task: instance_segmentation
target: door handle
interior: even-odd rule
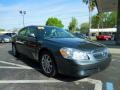
[[[23,41],[24,45],[26,42],[27,41]]]

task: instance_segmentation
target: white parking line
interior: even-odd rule
[[[0,63],[12,65],[24,68],[31,69],[31,67],[23,65],[13,63],[4,61],[0,61]]]
[[[33,84],[42,83],[59,83],[64,82],[59,80],[54,79],[50,79],[48,80],[0,80],[0,84],[17,84],[15,83],[20,84],[28,84],[35,83]],[[95,86],[94,90],[102,90],[102,82],[99,80],[97,80],[89,78],[86,78],[81,80],[75,81],[72,82],[76,84],[77,84],[77,85],[81,83],[82,82],[88,82],[95,85]],[[66,81],[65,83],[67,83]]]
[[[120,60],[118,59],[112,59],[112,61],[120,62]]]
[[[17,67],[5,66],[0,66],[0,69],[25,69],[30,70],[34,68],[27,68],[23,67],[25,68],[21,67]]]
[[[10,83],[15,84],[17,83],[18,84],[23,84],[27,83],[25,84],[36,83],[59,83],[63,81],[55,80],[0,80],[0,85],[1,83],[4,84],[12,84]]]
[[[87,78],[77,81],[75,81],[75,83],[84,82],[88,82],[92,84],[95,84],[95,86],[94,90],[102,90],[102,82],[99,80],[97,80],[89,78]]]
[[[19,83],[17,84],[23,83],[21,84],[28,83],[26,84],[33,83],[59,83],[64,81],[61,81],[54,79],[52,80],[0,80],[0,83],[5,84],[14,83],[12,84]],[[99,80],[97,80],[89,78],[86,78],[81,80],[75,81],[73,82],[78,85],[80,82],[88,82],[95,85],[95,86],[94,90],[102,90],[102,82]],[[4,61],[0,61],[0,63],[9,64],[10,65],[14,65],[18,67],[1,66],[0,67],[0,68],[4,69],[8,69],[6,68],[11,69],[34,69],[28,66],[17,64],[9,62]]]

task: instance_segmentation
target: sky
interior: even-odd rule
[[[0,0],[0,28],[7,29],[7,30],[11,30],[15,28],[21,28],[23,27],[22,20],[22,16],[19,12],[20,10],[24,10],[26,11],[25,18],[25,26],[32,25],[45,25],[46,22],[49,17],[56,17],[60,19],[63,23],[65,26],[65,28],[67,28],[72,17],[76,17],[76,18],[78,21],[78,26],[80,26],[80,24],[84,22],[88,22],[89,19],[88,6],[81,1],[83,0]],[[97,10],[95,9],[92,14],[96,14],[97,12]]]

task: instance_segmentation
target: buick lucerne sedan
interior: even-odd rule
[[[27,26],[19,31],[17,35],[13,37],[12,42],[12,51],[14,56],[18,56],[19,54],[24,55],[30,58],[38,61],[38,62],[41,66],[41,68],[44,74],[48,76],[54,76],[58,73],[71,76],[78,77],[88,76],[101,71],[105,69],[109,66],[111,59],[111,55],[108,49],[104,45],[97,43],[78,38],[69,32],[63,29],[52,26]]]

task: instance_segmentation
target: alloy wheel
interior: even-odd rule
[[[50,74],[52,72],[53,68],[53,66],[51,58],[49,55],[46,54],[42,56],[42,62],[41,60],[42,66],[42,67],[45,73]]]

